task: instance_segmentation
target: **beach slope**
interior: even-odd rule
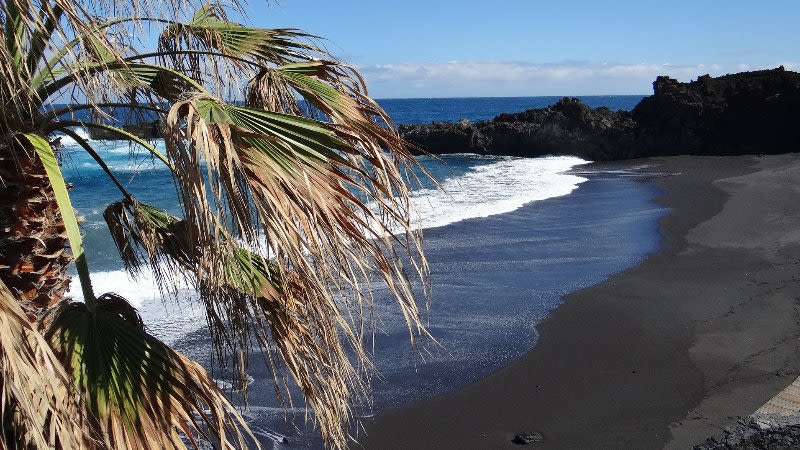
[[[702,441],[739,416],[747,416],[795,379],[800,371],[800,154],[760,157],[670,157],[647,160],[657,171],[673,174],[649,180],[665,191],[660,201],[673,211],[661,220],[662,249],[640,265],[611,277],[605,282],[568,296],[563,304],[537,327],[540,338],[532,351],[499,372],[460,391],[377,416],[358,438],[365,448],[512,448],[515,434],[532,430],[544,436],[534,448],[687,448]]]

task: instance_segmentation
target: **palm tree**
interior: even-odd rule
[[[226,449],[258,445],[241,417],[202,367],[148,334],[137,311],[119,294],[95,294],[79,227],[60,165],[56,135],[70,136],[102,169],[121,196],[103,214],[127,271],[134,277],[148,266],[166,295],[177,281],[190,283],[205,309],[215,352],[233,365],[239,381],[246,376],[250,346],[261,348],[278,384],[287,371],[296,382],[329,447],[345,447],[354,404],[365,392],[370,358],[363,345],[371,330],[371,283],[381,279],[396,298],[413,337],[423,332],[417,298],[427,298],[427,270],[419,234],[411,220],[407,183],[415,163],[385,112],[368,96],[359,72],[328,55],[314,37],[293,29],[259,29],[233,22],[227,15],[242,13],[238,6],[172,0],[5,0],[0,15],[4,33],[0,34],[0,115],[0,366],[2,432],[0,448],[127,448],[148,449],[199,447],[204,439]],[[125,139],[171,171],[182,207],[181,218],[137,199],[115,175],[89,140],[76,133],[76,127],[101,130]],[[158,119],[166,152],[115,122],[119,108]],[[73,263],[82,287],[77,301],[66,297]]]

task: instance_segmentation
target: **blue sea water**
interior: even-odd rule
[[[637,180],[638,169],[608,170],[585,165],[589,162],[570,157],[518,158],[456,154],[437,157],[423,156],[420,161],[438,180],[448,193],[422,185],[411,196],[425,232],[425,246],[432,272],[433,298],[426,316],[429,329],[441,346],[425,340],[410,348],[407,329],[396,307],[379,287],[376,313],[380,320],[375,342],[375,362],[380,374],[373,382],[374,405],[357,409],[363,417],[466,386],[498,370],[533,347],[537,339],[536,326],[569,293],[601,281],[613,273],[635,265],[659,246],[658,220],[666,211],[652,202],[658,193],[653,186]],[[203,316],[189,291],[177,302],[164,300],[148,277],[135,281],[126,277],[102,218],[103,208],[120,196],[89,157],[65,138],[64,165],[68,180],[75,184],[72,203],[83,217],[88,262],[92,268],[96,292],[116,291],[136,304],[151,332],[207,365],[211,357]],[[521,98],[396,99],[379,101],[398,123],[489,119],[498,114],[548,106],[559,97]],[[281,447],[280,436],[288,436],[292,447],[319,447],[314,431],[304,426],[302,410],[295,410],[298,422],[287,422],[274,394],[271,375],[264,365],[256,363],[251,368],[252,382],[247,416],[265,444]],[[144,154],[119,142],[92,142],[117,175],[139,199],[179,213],[170,175]],[[588,105],[630,110],[642,97],[638,96],[582,97]],[[250,360],[261,361],[256,353]]]
[[[540,96],[538,97],[492,97],[470,98],[427,98],[405,99],[389,99],[379,100],[380,104],[398,124],[421,124],[433,122],[457,122],[461,117],[471,121],[488,120],[502,113],[515,112],[520,112],[528,109],[543,108],[553,104],[563,97],[555,96]],[[584,103],[590,107],[607,107],[612,110],[630,110],[644,97],[636,95],[624,95],[622,96],[576,96]]]

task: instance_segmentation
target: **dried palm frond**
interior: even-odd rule
[[[49,448],[78,449],[91,442],[90,436],[79,425],[74,416],[78,409],[78,398],[70,388],[68,377],[46,341],[32,323],[4,283],[0,282],[0,420],[5,428],[0,435],[0,448],[5,449],[23,448],[29,446],[36,448]]]
[[[294,315],[315,317],[324,336],[318,340],[334,350],[340,347],[331,343],[339,334],[348,341],[366,367],[362,346],[366,331],[359,317],[371,303],[369,289],[372,274],[380,276],[396,297],[412,333],[423,333],[413,289],[396,249],[404,251],[424,279],[426,268],[417,235],[411,224],[403,175],[395,158],[402,158],[402,152],[386,153],[373,139],[348,124],[328,124],[311,119],[228,104],[205,94],[174,104],[166,122],[167,154],[173,164],[184,210],[185,234],[196,244],[198,284],[211,287],[203,297],[211,317],[227,299],[227,293],[218,286],[233,250],[222,224],[232,224],[232,234],[250,245],[257,245],[249,231],[260,225],[270,254],[284,281],[289,274],[301,281],[304,305]],[[339,434],[349,420],[348,409],[336,405],[347,404],[353,391],[344,388],[337,375],[322,382],[323,391],[305,391],[305,399],[313,406],[324,434],[341,443],[344,435]],[[225,334],[225,328],[247,329],[250,318],[226,314],[218,320],[210,320],[214,333]],[[291,369],[301,387],[316,379],[326,379],[311,366]],[[278,344],[297,338],[297,331],[287,327],[275,336],[274,316],[270,325]],[[352,371],[343,351],[333,366],[343,373]],[[376,137],[385,135],[374,123],[369,129]],[[368,129],[367,120],[355,118],[351,122]],[[282,297],[284,309],[297,307]],[[400,240],[393,230],[398,228],[406,233]]]

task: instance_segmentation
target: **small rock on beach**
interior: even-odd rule
[[[516,444],[525,445],[543,441],[543,436],[539,433],[534,431],[532,432],[525,432],[516,434],[512,442]]]

